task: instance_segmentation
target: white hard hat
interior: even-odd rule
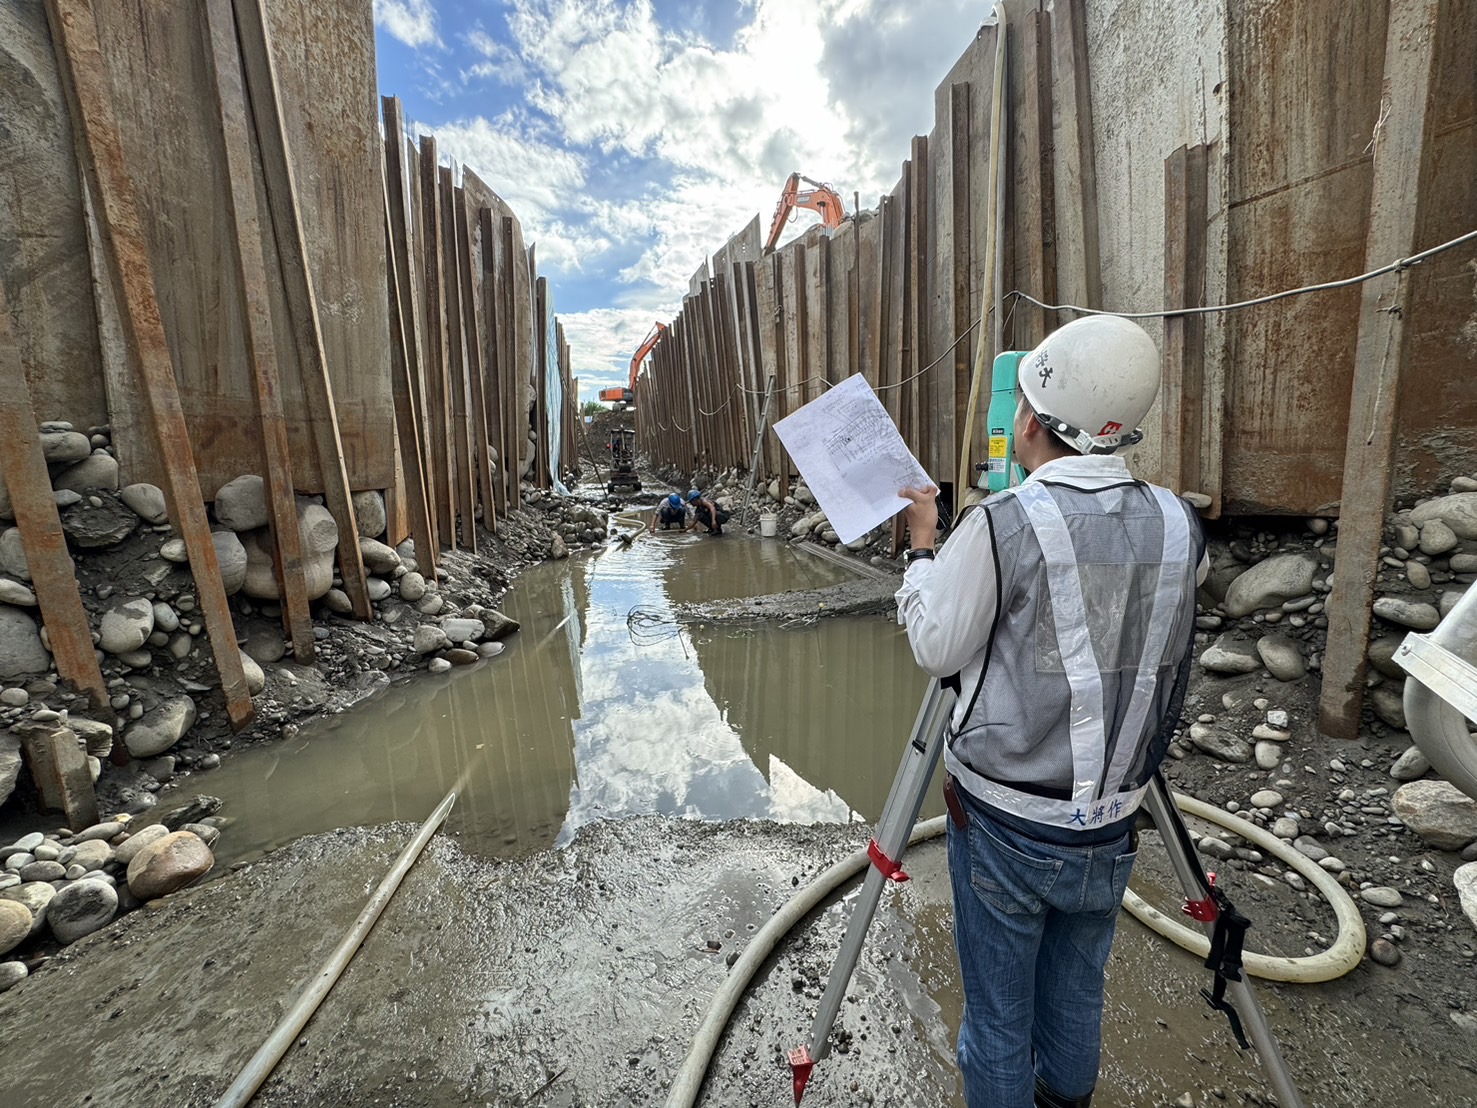
[[[1160,360],[1152,339],[1139,325],[1121,316],[1091,315],[1071,321],[1052,333],[1020,362],[1017,381],[1040,421],[1081,454],[1108,454],[1141,441],[1142,433],[1138,426],[1153,405],[1160,383]]]

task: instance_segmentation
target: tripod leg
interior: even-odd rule
[[[1188,831],[1161,774],[1155,773],[1145,797],[1144,806],[1159,830],[1172,866],[1187,898],[1186,913],[1209,923],[1221,912],[1234,911],[1228,900],[1214,889],[1193,853]],[[1234,968],[1218,966],[1214,940],[1211,959],[1206,965],[1224,977],[1226,990],[1234,1001],[1234,1010],[1259,1058],[1282,1108],[1303,1108],[1303,1102],[1281,1055],[1280,1049],[1248,980],[1240,970],[1238,951]]]

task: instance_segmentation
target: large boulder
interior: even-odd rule
[[[1412,510],[1410,517],[1412,523],[1423,528],[1430,521],[1439,520],[1460,539],[1477,539],[1477,492],[1462,492],[1451,495],[1434,498]]]
[[[114,861],[126,867],[143,848],[164,838],[170,833],[170,829],[162,824],[151,824],[136,831],[114,849]]]
[[[0,680],[44,673],[50,668],[51,658],[42,642],[36,621],[23,610],[9,605],[0,605]]]
[[[1477,928],[1477,861],[1458,867],[1452,876],[1462,909],[1474,928]]]
[[[117,490],[119,486],[119,466],[115,458],[105,453],[94,453],[64,470],[53,480],[54,490],[69,490],[79,492],[98,490]]]
[[[241,591],[246,581],[248,561],[246,549],[237,534],[232,531],[214,531],[211,536],[215,550],[225,593],[229,596]]]
[[[371,490],[352,494],[352,501],[355,513],[358,536],[371,539],[378,538],[386,531],[387,522],[384,498],[380,492]]]
[[[339,540],[338,527],[330,511],[322,505],[301,497],[297,501],[297,514],[304,558],[332,555]]]
[[[314,600],[321,598],[333,587],[334,557],[338,533],[336,524],[327,509],[301,497],[296,504],[308,598]],[[280,599],[275,570],[275,561],[270,532],[266,528],[239,534],[248,559],[243,593],[254,599],[275,600]]]
[[[0,899],[0,955],[8,952],[27,938],[31,932],[34,921],[30,910],[25,905],[11,899]]]
[[[0,533],[0,570],[21,581],[28,581],[32,579],[20,532],[17,528],[9,528]]]
[[[358,541],[363,562],[368,572],[383,576],[389,576],[402,565],[402,560],[393,548],[372,538],[361,536]]]
[[[1446,781],[1434,780],[1418,780],[1406,784],[1397,789],[1392,799],[1393,811],[1400,820],[1430,846],[1443,850],[1456,851],[1477,840],[1477,802]]]
[[[1223,605],[1225,612],[1233,618],[1241,618],[1263,609],[1277,608],[1287,601],[1301,597],[1311,592],[1313,579],[1319,563],[1317,555],[1311,552],[1277,554],[1253,566],[1229,583]]]
[[[519,630],[521,625],[517,620],[498,610],[492,609],[482,609],[480,615],[484,628],[484,638],[494,641],[503,639]]]
[[[113,886],[100,879],[85,878],[69,883],[61,888],[48,907],[47,922],[55,938],[65,946],[103,927],[113,919],[118,907],[118,896]]]
[[[214,513],[218,522],[236,532],[251,531],[268,526],[269,518],[263,478],[257,475],[243,475],[232,480],[217,490],[214,505]]]
[[[1239,639],[1228,633],[1220,636],[1201,654],[1200,663],[1209,672],[1231,675],[1252,673],[1261,668],[1262,660],[1255,644],[1247,640]]]
[[[1296,643],[1286,635],[1273,633],[1262,636],[1257,642],[1257,651],[1261,660],[1273,677],[1284,682],[1297,680],[1305,676],[1307,670],[1306,663]]]
[[[153,484],[145,483],[134,483],[123,488],[120,495],[125,504],[146,522],[153,524],[165,524],[168,520],[166,499],[162,490]]]
[[[90,456],[92,448],[90,441],[86,435],[73,431],[50,431],[39,434],[43,456],[48,463],[67,464],[76,463]]]
[[[1,807],[14,791],[23,762],[20,741],[11,734],[0,733],[0,805]]]
[[[142,648],[155,627],[152,601],[141,597],[121,597],[114,600],[104,609],[100,623],[99,647],[110,654],[119,655]]]
[[[182,888],[208,873],[215,861],[208,845],[191,831],[175,831],[147,845],[137,853],[127,867],[127,881],[130,891],[141,901],[159,898]]]
[[[1431,604],[1411,601],[1393,597],[1380,597],[1373,602],[1372,609],[1375,616],[1395,624],[1420,631],[1429,631],[1437,626],[1441,617],[1437,608]]]
[[[129,727],[124,734],[124,742],[130,754],[136,758],[149,758],[162,753],[176,745],[196,719],[196,705],[189,696],[182,695],[164,701]]]

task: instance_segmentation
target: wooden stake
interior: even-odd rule
[[[212,67],[228,177],[227,209],[234,229],[233,257],[242,286],[246,357],[252,368],[261,429],[266,496],[276,557],[277,577],[283,600],[283,617],[297,662],[308,665],[315,659],[315,645],[296,508],[288,438],[280,392],[280,377],[270,313],[269,287],[263,251],[245,93],[230,0],[207,0],[204,26],[206,53]]]
[[[28,383],[14,337],[4,291],[0,285],[0,469],[8,489],[17,526],[59,675],[87,695],[95,710],[107,709],[108,695],[94,649],[87,614],[83,608],[44,457]]]
[[[439,167],[447,351],[452,401],[450,405],[455,474],[454,491],[461,520],[460,545],[475,554],[478,549],[476,530],[476,481],[471,461],[470,412],[470,386],[467,378],[465,358],[466,337],[464,333],[461,305],[459,269],[458,223],[455,217],[457,200],[450,167]]]
[[[256,127],[266,194],[281,266],[281,272],[324,489],[325,502],[339,529],[338,559],[345,590],[359,619],[368,620],[373,617],[333,394],[320,323],[275,72],[270,34],[261,0],[234,0],[245,74]]]
[[[411,275],[405,189],[405,167],[401,137],[405,128],[399,99],[385,96],[382,100],[386,137],[385,191],[386,247],[391,290],[390,305],[392,373],[401,456],[405,471],[410,520],[418,568],[430,580],[437,579],[437,546],[427,480],[427,464],[422,450],[423,438],[421,421],[424,417],[416,386],[419,352],[414,335],[414,289]]]
[[[1404,322],[1408,281],[1400,271],[1363,284],[1344,466],[1335,585],[1326,606],[1329,623],[1318,728],[1329,736],[1355,740],[1359,732],[1374,586],[1386,513],[1391,504],[1391,478],[1407,339]],[[1440,0],[1390,0],[1381,116],[1375,128],[1373,178],[1365,256],[1370,269],[1414,251],[1427,150],[1426,138],[1435,114],[1432,79]]]
[[[1204,316],[1166,317],[1160,403],[1161,419],[1161,480],[1174,491],[1211,491],[1202,488],[1200,458],[1211,446],[1205,442]],[[1165,252],[1164,303],[1166,308],[1202,306],[1205,301],[1207,190],[1207,147],[1199,145],[1176,149],[1165,162]]]
[[[465,332],[466,374],[470,388],[471,459],[482,502],[483,524],[489,531],[496,531],[496,511],[488,449],[489,441],[481,355],[482,343],[477,321],[475,297],[478,286],[474,284],[471,262],[471,230],[477,224],[468,209],[468,201],[464,189],[456,189],[455,211],[459,282],[459,298],[462,308],[462,325]]]
[[[1102,298],[1095,165],[1088,52],[1085,25],[1085,0],[1058,0],[1052,11],[1051,38],[1055,53],[1055,75],[1064,83],[1060,103],[1062,145],[1056,152],[1063,157],[1066,201],[1061,212],[1059,244],[1079,253],[1079,258],[1068,262],[1066,280],[1059,273],[1058,282],[1069,302],[1100,309]]]
[[[138,374],[138,384],[157,441],[166,496],[183,539],[205,619],[231,725],[238,731],[251,723],[254,713],[201,494],[194,461],[155,291],[151,260],[141,225],[132,179],[127,169],[90,0],[47,0],[47,15],[79,145],[80,159],[97,203],[98,226],[115,288],[119,291],[125,345]]]
[[[440,539],[445,548],[456,546],[456,518],[455,471],[449,437],[451,395],[447,350],[449,339],[444,295],[446,272],[443,247],[443,223],[436,142],[433,136],[421,136],[419,169],[422,210],[422,249],[424,258],[427,337],[425,374],[428,387],[427,417],[432,443],[430,475]]]

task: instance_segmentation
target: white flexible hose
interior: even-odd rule
[[[781,907],[750,941],[712,1001],[669,1093],[665,1108],[690,1108],[694,1104],[712,1055],[732,1013],[754,975],[784,935],[831,893],[870,864],[868,853],[864,848],[835,863]],[[910,845],[943,835],[947,817],[941,816],[916,825],[909,840]]]
[[[1292,958],[1245,951],[1243,965],[1254,976],[1268,980],[1297,983],[1315,983],[1334,979],[1347,973],[1362,961],[1365,943],[1365,928],[1357,907],[1339,882],[1327,871],[1261,827],[1194,798],[1174,793],[1173,800],[1180,810],[1234,832],[1263,849],[1299,873],[1316,887],[1336,914],[1339,930],[1335,941],[1326,950],[1311,956]],[[1208,955],[1211,943],[1202,930],[1156,910],[1130,889],[1125,891],[1122,905],[1134,917],[1160,935],[1202,958]]]

